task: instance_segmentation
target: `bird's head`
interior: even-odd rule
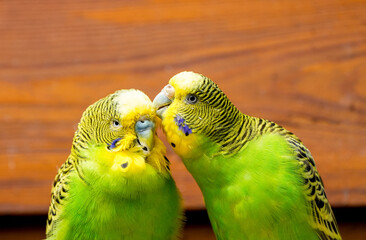
[[[158,119],[150,99],[140,91],[131,89],[129,90],[120,90],[98,101],[87,108],[82,117],[75,134],[72,152],[76,159],[80,159],[81,171],[86,177],[87,182],[103,181],[113,189],[112,185],[117,187],[115,188],[123,189],[122,184],[136,185],[137,189],[141,188],[152,183],[152,179],[158,176],[169,176],[169,163],[164,156],[165,152],[165,147],[156,134],[156,127]]]
[[[162,120],[162,124],[167,137],[175,151],[179,155],[183,158],[196,157],[201,153],[202,145],[207,143],[207,139],[212,143],[219,143],[224,138],[231,126],[233,117],[237,117],[239,112],[215,83],[203,75],[192,72],[181,72],[171,78],[169,82],[155,98],[153,103],[157,110],[157,114]]]

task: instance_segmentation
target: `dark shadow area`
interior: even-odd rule
[[[37,226],[46,225],[47,216],[45,215],[9,215],[3,215],[5,216],[0,216],[0,230],[2,230],[5,228],[13,228],[28,227],[32,227]]]
[[[365,222],[366,224],[366,207],[343,207],[341,208],[333,208],[333,211],[336,218],[338,222],[350,222],[348,223],[357,222]]]
[[[0,217],[0,239],[5,240],[22,239],[26,240],[35,239],[42,239],[46,236],[44,235],[47,215],[5,215]],[[344,240],[351,239],[353,240],[362,239],[366,236],[366,208],[360,207],[355,207],[351,208],[332,208],[337,219],[342,236]],[[200,239],[204,240],[215,239],[210,225],[208,216],[206,210],[192,210],[190,211],[186,211],[186,224],[183,233],[183,240],[189,240]]]

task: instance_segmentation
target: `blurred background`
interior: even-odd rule
[[[298,1],[287,0],[233,1],[196,0],[180,1],[156,0],[110,1],[47,1],[5,0],[0,3],[0,239],[44,239],[45,224],[53,178],[69,154],[74,131],[85,108],[100,98],[119,89],[134,88],[142,90],[152,99],[174,74],[186,70],[200,72],[215,81],[242,112],[274,121],[295,133],[312,152],[325,185],[328,198],[333,207],[344,239],[366,239],[366,46],[366,1],[332,1],[320,0]],[[199,189],[171,148],[167,145],[172,171],[184,199],[187,221],[183,239],[214,239]]]

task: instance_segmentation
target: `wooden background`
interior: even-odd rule
[[[334,207],[366,206],[366,1],[329,1],[323,0],[301,1],[284,0],[270,1],[81,1],[46,1],[7,0],[0,3],[0,214],[45,214],[48,208],[51,185],[58,168],[68,156],[73,134],[82,113],[88,105],[118,89],[137,88],[153,98],[174,74],[184,70],[192,70],[206,75],[215,81],[242,112],[272,120],[284,126],[298,135],[312,152],[324,181],[330,202]],[[183,195],[186,209],[204,209],[202,198],[198,188],[179,160],[168,146],[174,176]]]

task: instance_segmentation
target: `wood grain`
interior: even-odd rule
[[[174,74],[184,70],[192,70],[205,74],[219,84],[236,106],[245,113],[270,119],[286,127],[300,137],[313,154],[326,186],[328,197],[333,206],[366,206],[366,198],[366,5],[366,1],[294,1],[288,0],[266,1],[96,1],[39,1],[9,0],[0,2],[0,170],[0,214],[46,213],[48,207],[51,184],[58,168],[68,155],[74,131],[84,109],[98,99],[118,89],[138,88],[153,98]],[[168,156],[172,161],[173,174],[182,193],[187,209],[204,209],[202,197],[198,188],[180,161],[168,145]]]

